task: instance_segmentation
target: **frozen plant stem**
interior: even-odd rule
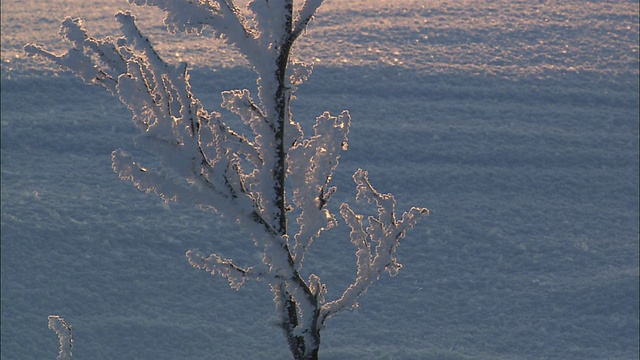
[[[353,177],[357,187],[357,199],[375,204],[377,215],[365,219],[343,203],[339,213],[351,229],[351,241],[356,246],[357,274],[355,280],[338,299],[325,301],[326,286],[316,274],[304,279],[300,273],[305,255],[312,242],[324,231],[337,226],[337,220],[326,206],[336,189],[330,182],[342,151],[346,150],[350,121],[349,113],[345,110],[337,117],[326,112],[317,117],[312,136],[306,136],[292,116],[290,104],[297,87],[309,77],[313,66],[290,59],[293,45],[309,24],[323,0],[307,0],[299,4],[291,0],[252,0],[244,13],[230,0],[128,0],[138,5],[156,6],[167,14],[165,24],[170,32],[180,31],[199,34],[208,29],[228,44],[237,48],[249,61],[257,74],[258,95],[256,100],[247,89],[222,92],[222,105],[251,129],[247,134],[235,131],[218,112],[207,112],[192,93],[186,64],[172,65],[164,62],[138,28],[132,15],[126,11],[116,14],[123,37],[96,39],[88,34],[81,19],[65,18],[60,34],[74,45],[65,54],[57,55],[31,44],[24,46],[27,53],[48,59],[74,72],[88,84],[100,85],[118,97],[133,112],[133,121],[142,132],[135,144],[160,159],[160,169],[146,169],[126,152],[118,149],[112,153],[113,168],[122,180],[130,180],[139,190],[155,193],[166,201],[178,201],[216,212],[226,218],[240,222],[263,252],[263,262],[246,268],[216,254],[207,256],[195,249],[186,253],[191,266],[225,277],[232,288],[239,289],[246,280],[263,280],[269,284],[290,350],[295,359],[317,359],[320,343],[320,332],[328,318],[343,310],[357,307],[358,298],[386,271],[393,277],[401,267],[394,255],[400,240],[428,209],[412,208],[396,219],[394,196],[377,192],[372,186],[365,171],[359,169]],[[295,216],[295,221],[288,221],[288,216]]]
[[[48,327],[56,332],[59,342],[59,353],[57,359],[60,360],[67,360],[72,358],[73,339],[73,335],[72,328],[63,318],[57,315],[48,315]]]

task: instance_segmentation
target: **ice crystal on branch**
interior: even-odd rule
[[[327,112],[317,117],[311,136],[305,136],[299,123],[293,119],[290,105],[296,90],[312,74],[312,65],[291,59],[292,46],[308,25],[323,1],[309,0],[295,6],[293,0],[252,0],[243,12],[230,0],[129,0],[138,5],[155,6],[166,13],[165,24],[170,32],[210,33],[239,50],[252,65],[257,75],[258,94],[254,95],[244,88],[222,92],[222,106],[245,125],[246,133],[236,131],[219,112],[208,112],[192,93],[186,64],[169,64],[162,59],[136,25],[134,16],[127,12],[118,12],[115,17],[120,24],[121,37],[96,39],[87,32],[81,19],[65,18],[60,34],[73,45],[62,55],[53,54],[36,45],[24,46],[27,53],[45,58],[73,71],[88,84],[98,84],[118,97],[132,112],[134,124],[141,130],[135,146],[157,156],[159,168],[145,167],[125,151],[118,149],[112,153],[113,169],[121,179],[131,181],[139,190],[155,193],[166,201],[177,201],[215,211],[231,221],[239,221],[263,253],[262,262],[246,266],[216,254],[206,255],[193,249],[187,252],[189,263],[194,267],[225,278],[233,289],[238,289],[248,280],[262,280],[269,284],[289,347],[295,359],[316,359],[320,343],[320,331],[328,318],[342,310],[354,308],[361,295],[386,271],[393,277],[401,267],[394,256],[399,241],[428,209],[412,208],[397,219],[393,195],[378,193],[370,184],[366,171],[358,170],[354,176],[358,200],[375,204],[378,217],[370,216],[367,223],[345,203],[340,208],[340,214],[351,230],[351,242],[356,246],[357,266],[356,278],[340,297],[331,301],[325,300],[326,286],[314,273],[305,280],[300,273],[305,255],[314,240],[339,223],[327,206],[336,190],[331,182],[342,152],[346,150],[351,119],[347,110],[335,117]]]

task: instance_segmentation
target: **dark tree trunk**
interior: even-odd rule
[[[285,144],[285,129],[290,116],[290,94],[288,80],[286,76],[292,46],[299,34],[293,30],[293,0],[288,0],[285,5],[285,9],[287,16],[285,36],[278,43],[278,56],[276,60],[276,71],[275,75],[278,85],[275,96],[276,112],[275,136],[276,152],[276,168],[272,170],[275,183],[275,199],[279,212],[278,227],[277,231],[279,236],[287,235],[286,175],[287,147],[292,144]],[[310,330],[315,344],[307,344],[304,336],[295,335],[294,330],[299,324],[298,305],[292,295],[285,290],[283,282],[282,294],[285,302],[283,318],[286,322],[283,327],[290,349],[295,360],[317,360],[320,341],[320,335],[316,325]],[[318,317],[317,301],[308,286],[298,273],[294,271],[294,278],[289,280],[298,284],[303,290],[308,300],[316,305],[314,313],[306,316],[313,316],[316,324]],[[284,244],[284,249],[288,254],[290,266],[294,268],[293,258],[288,244]],[[308,348],[311,345],[313,349]]]

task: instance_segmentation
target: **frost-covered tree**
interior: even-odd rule
[[[162,59],[136,25],[134,16],[127,12],[116,13],[123,37],[98,39],[88,34],[81,19],[65,18],[60,34],[74,45],[65,54],[57,55],[31,44],[24,47],[27,53],[48,59],[74,72],[88,84],[98,84],[116,96],[133,112],[133,121],[142,132],[136,145],[158,157],[160,165],[157,170],[145,168],[123,149],[112,152],[113,168],[122,180],[130,180],[139,190],[155,193],[166,201],[178,201],[216,212],[248,229],[255,243],[263,252],[262,263],[245,266],[215,254],[207,255],[191,249],[186,254],[191,265],[226,278],[233,289],[239,289],[246,280],[260,280],[269,284],[282,327],[294,359],[316,359],[320,343],[320,333],[328,318],[343,310],[356,308],[358,299],[384,271],[394,276],[401,266],[393,256],[400,240],[428,209],[414,207],[397,218],[393,195],[380,193],[371,186],[366,171],[358,170],[353,177],[357,187],[357,201],[364,200],[377,206],[377,215],[365,219],[345,203],[340,206],[340,214],[351,229],[351,241],[356,247],[357,271],[355,279],[339,298],[327,301],[325,285],[316,274],[304,279],[300,272],[306,252],[320,233],[337,225],[337,220],[326,205],[336,190],[330,183],[342,150],[346,150],[350,119],[347,110],[336,116],[325,113],[317,117],[311,136],[306,136],[291,114],[290,104],[297,87],[311,75],[311,65],[293,60],[291,54],[293,44],[307,27],[323,0],[307,0],[299,4],[291,0],[252,0],[244,12],[231,0],[128,0],[134,4],[155,6],[166,13],[165,24],[169,31],[201,34],[206,31],[239,50],[251,64],[257,75],[257,97],[246,90],[223,91],[221,106],[239,117],[248,130],[244,133],[232,129],[219,112],[208,112],[192,93],[186,64],[169,64]]]

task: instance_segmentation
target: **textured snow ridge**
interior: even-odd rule
[[[516,77],[548,77],[558,73],[582,73],[621,74],[628,70],[637,73],[638,37],[637,4],[632,1],[586,1],[579,4],[562,1],[531,2],[527,0],[509,1],[484,0],[467,2],[401,0],[359,1],[325,1],[303,39],[296,46],[295,55],[302,60],[325,66],[365,66],[369,67],[390,66],[400,70],[424,73],[467,73]],[[24,58],[21,46],[34,40],[32,33],[12,30],[9,23],[19,23],[30,28],[40,29],[40,41],[49,44],[51,49],[57,51],[63,48],[57,37],[58,22],[66,16],[81,16],[97,34],[115,34],[116,26],[111,20],[112,14],[127,8],[127,3],[117,0],[101,0],[88,3],[71,1],[48,4],[46,8],[33,5],[3,7],[3,30],[2,53],[3,70],[21,74],[24,68],[41,71],[42,65]],[[201,40],[186,34],[167,35],[165,29],[158,26],[166,15],[158,10],[129,6],[134,10],[145,33],[157,44],[156,48],[164,58],[187,62],[194,67],[247,66],[242,51],[237,51],[212,39],[203,44]],[[210,21],[231,18],[194,3],[192,12],[184,12],[203,22],[186,22],[208,36],[212,33],[202,27]],[[314,1],[307,1],[308,6],[299,14],[313,10]],[[167,19],[167,25],[176,24],[178,19]],[[149,3],[170,4],[170,1],[149,1]]]

